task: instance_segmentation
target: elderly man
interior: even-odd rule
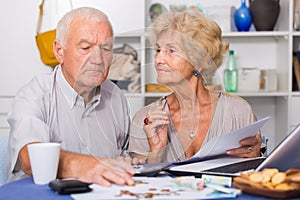
[[[84,181],[109,186],[112,182],[120,185],[127,184],[132,184],[133,169],[129,161],[124,159],[112,159],[118,157],[127,134],[130,122],[128,106],[125,98],[119,89],[113,83],[106,79],[112,59],[113,32],[112,27],[106,15],[95,8],[82,7],[71,11],[60,20],[57,26],[57,35],[54,44],[54,53],[60,64],[54,69],[53,73],[38,76],[20,89],[14,100],[12,110],[8,117],[8,121],[11,128],[9,146],[10,150],[8,168],[10,181],[32,174],[27,148],[27,144],[39,142],[60,142],[62,147],[60,156],[58,174],[58,178],[76,177]]]

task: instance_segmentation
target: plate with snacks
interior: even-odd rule
[[[290,169],[284,172],[280,172],[275,168],[266,168],[261,171],[257,171],[242,173],[237,177],[235,177],[233,183],[235,187],[241,190],[246,193],[267,197],[276,198],[287,198],[300,197],[300,169]]]

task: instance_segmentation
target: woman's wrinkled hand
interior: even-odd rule
[[[121,156],[117,158],[117,160],[121,160],[127,162],[128,164],[135,165],[139,165],[144,164],[146,163],[146,159],[144,158],[145,159],[141,159],[134,157],[136,158],[127,157],[123,157]]]
[[[163,110],[163,106],[160,106],[155,109],[148,112],[146,117],[149,123],[145,123],[143,129],[147,136],[150,149],[151,152],[156,151],[158,151],[164,148],[168,142],[167,131],[167,126],[169,123],[168,117],[166,111]]]
[[[229,155],[242,157],[249,158],[257,157],[261,156],[261,152],[260,152],[262,141],[262,139],[260,133],[255,134],[257,135],[251,137],[245,138],[240,141],[240,145],[242,145],[238,148],[230,149],[227,151],[228,156]]]

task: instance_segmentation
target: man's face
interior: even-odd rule
[[[62,69],[65,77],[71,86],[75,89],[89,88],[91,89],[95,87],[100,85],[107,77],[109,70],[109,66],[112,60],[112,32],[110,24],[106,21],[96,22],[92,22],[88,20],[80,21],[75,19],[71,24],[70,31],[65,41],[66,46],[63,50],[62,65]]]

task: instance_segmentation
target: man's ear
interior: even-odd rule
[[[61,64],[63,63],[64,53],[63,47],[62,46],[60,42],[61,41],[55,40],[53,44],[53,48],[54,54],[56,58],[59,62]]]

